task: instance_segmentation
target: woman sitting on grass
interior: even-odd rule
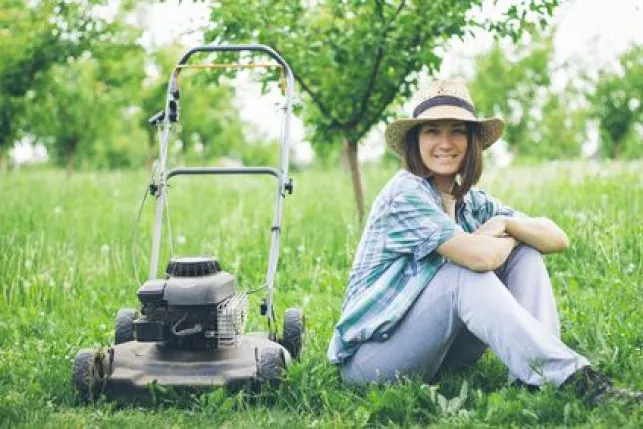
[[[437,81],[418,93],[412,119],[397,120],[386,129],[386,144],[404,159],[405,167],[389,181],[374,202],[355,257],[340,319],[335,328],[327,354],[330,361],[339,365],[342,378],[350,384],[393,381],[402,376],[417,376],[430,381],[439,370],[454,369],[474,364],[488,346],[509,369],[510,379],[520,385],[537,386],[550,382],[556,385],[573,384],[581,395],[594,402],[609,392],[623,392],[614,388],[610,380],[591,368],[589,361],[561,342],[559,321],[551,284],[542,255],[567,249],[569,242],[566,234],[548,218],[532,218],[516,212],[483,192],[472,188],[482,173],[482,151],[492,145],[502,134],[503,121],[477,118],[468,90],[461,82]]]

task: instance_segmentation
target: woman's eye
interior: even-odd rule
[[[437,134],[438,130],[436,129],[430,128],[428,128],[423,131],[426,134]]]
[[[454,132],[456,134],[466,134],[466,130],[464,129],[455,129]]]

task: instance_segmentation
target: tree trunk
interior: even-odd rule
[[[68,148],[68,159],[67,163],[66,172],[67,178],[71,177],[73,171],[76,158],[77,151],[77,147],[78,139],[71,139],[67,142],[69,143]]]
[[[358,215],[358,220],[361,226],[364,220],[364,198],[358,159],[358,145],[356,141],[345,140],[345,152],[351,174],[355,199]]]
[[[613,144],[613,159],[620,159],[622,155],[622,153],[623,141],[622,143],[623,138],[621,137],[620,141],[615,141]]]

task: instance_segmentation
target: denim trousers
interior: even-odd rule
[[[548,382],[558,386],[575,371],[589,364],[588,360],[561,343],[558,316],[550,279],[541,254],[532,247],[522,244],[515,248],[502,266],[497,271],[475,272],[449,262],[441,267],[400,322],[388,340],[382,342],[373,340],[363,343],[352,357],[340,365],[340,372],[345,382],[352,384],[394,381],[401,377],[420,377],[428,382],[433,378],[439,370],[452,370],[472,365],[481,357],[488,346],[509,369],[509,381],[517,379],[531,385],[541,385]]]

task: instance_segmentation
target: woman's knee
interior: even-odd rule
[[[545,267],[543,254],[535,248],[526,244],[520,244],[514,251],[514,255],[511,256],[516,259],[516,263],[520,264],[524,264],[540,266]]]
[[[452,267],[450,269],[454,270],[457,280],[458,285],[474,285],[484,283],[495,283],[500,281],[493,271],[474,271],[468,268],[451,263],[447,263]]]
[[[464,267],[459,267],[457,286],[456,291],[459,304],[462,298],[468,301],[475,301],[481,299],[487,299],[496,293],[504,293],[506,288],[494,271],[490,271],[480,272],[474,271]]]

